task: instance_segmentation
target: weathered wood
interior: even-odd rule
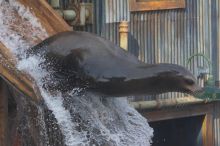
[[[179,106],[171,108],[160,109],[152,111],[146,110],[141,110],[140,112],[143,116],[147,118],[149,122],[153,122],[167,120],[171,120],[181,118],[192,117],[197,116],[201,116],[203,115],[205,117],[203,121],[202,120],[203,123],[201,129],[202,142],[202,146],[214,146],[214,138],[213,133],[214,135],[213,124],[214,119],[213,121],[214,105],[217,103],[215,102],[212,103],[191,105],[185,106],[183,106],[179,105]]]
[[[213,130],[214,132],[213,125],[213,115],[214,114],[210,113],[206,115],[204,121],[203,120],[202,130],[202,134],[203,146],[214,146],[214,141]]]
[[[40,98],[35,94],[34,89],[35,85],[34,84],[30,77],[29,77],[23,73],[22,73],[15,68],[15,59],[13,59],[12,55],[4,45],[0,42],[0,52],[1,56],[0,61],[0,76],[7,81],[12,85],[25,94],[35,100],[37,100]]]
[[[212,103],[189,106],[177,107],[167,109],[150,111],[145,111],[147,110],[140,111],[141,114],[148,119],[149,122],[156,122],[160,121],[161,122],[164,120],[171,120],[181,118],[193,117],[200,116],[204,116],[204,119],[202,119],[201,132],[200,130],[201,138],[201,146],[214,146],[214,126],[213,124],[214,120],[213,116],[214,110],[214,105],[217,103],[215,102]],[[176,130],[179,130],[177,127]]]
[[[192,105],[204,103],[205,103],[209,102],[201,99],[200,99],[189,96],[189,97],[176,98],[172,99],[153,100],[149,101],[143,101],[135,102],[131,102],[131,105],[138,110],[156,109],[159,109],[168,107],[172,107],[184,105],[186,106],[187,105]]]
[[[120,21],[119,29],[120,43],[120,47],[126,50],[127,52],[128,50],[128,31],[129,33],[128,26],[128,22],[126,21],[122,21],[121,23]]]
[[[144,110],[140,110],[139,112],[151,122],[156,121],[166,120],[179,118],[188,117],[197,116],[201,115],[212,114],[213,110],[213,103],[203,104],[202,103],[200,104],[188,106],[179,105],[180,107],[177,106],[177,107],[165,109],[153,110],[154,111]]]
[[[10,49],[5,47],[3,43],[4,42],[0,42],[0,75],[2,78],[31,99],[35,101],[39,101],[41,99],[41,95],[39,94],[38,89],[34,82],[34,81],[29,75],[19,71],[18,71],[16,67],[15,68],[16,62],[15,56],[10,51]],[[38,19],[41,24],[46,30],[49,36],[53,35],[59,32],[66,31],[70,31],[71,29],[68,25],[44,0],[19,0],[24,6],[29,8],[31,12],[35,13],[34,14]],[[0,86],[0,146],[7,146],[7,141],[9,137],[7,137],[7,119],[8,115],[7,93],[2,92],[4,91],[3,86]],[[19,32],[23,30],[21,29],[22,30],[17,29],[18,33],[24,35],[24,37],[30,42],[34,45],[38,43],[44,39],[45,38],[39,38],[39,40],[30,40],[33,38],[30,36],[25,36],[27,34],[24,32]],[[14,21],[15,25],[19,25],[20,23],[19,22],[23,21],[19,16],[18,14],[15,14],[15,17],[16,21]],[[17,140],[13,141],[15,145],[19,144],[19,136],[15,136]],[[1,82],[0,81],[1,85],[5,85],[5,83]]]
[[[8,113],[8,109],[7,94],[5,93],[6,91],[6,85],[2,79],[0,79],[0,146],[7,146],[7,134],[8,136],[7,129]]]
[[[165,0],[161,1],[155,0],[148,1],[142,0],[130,0],[130,10],[133,11],[146,11],[155,10],[172,9],[181,8],[185,8],[185,0]]]
[[[57,12],[53,10],[53,8],[45,1],[47,0],[17,0],[20,2],[25,6],[29,8],[35,15],[39,20],[44,28],[45,28],[49,35],[53,35],[57,33],[58,32],[68,31],[72,30],[70,26],[62,19]]]
[[[6,80],[15,87],[21,91],[26,95],[30,97],[35,100],[39,100],[40,96],[36,94],[37,89],[31,77],[26,74],[22,73],[16,69],[15,64],[16,64],[16,60],[12,53],[10,52],[8,48],[6,48],[0,41],[0,56],[1,54],[0,61],[0,76]],[[66,31],[70,31],[71,29],[67,23],[53,10],[45,0],[19,0],[17,1],[21,2],[24,6],[29,8],[31,12],[33,12],[38,19],[39,21],[46,30],[49,36],[53,35],[59,32]],[[31,41],[37,44],[38,43],[43,40],[39,38],[38,42],[35,41]],[[16,19],[20,19],[18,18],[13,18]],[[18,20],[18,22],[20,21],[22,20]],[[19,34],[23,34],[22,32]],[[31,39],[30,37],[27,38]]]

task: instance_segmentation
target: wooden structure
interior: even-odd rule
[[[128,50],[128,30],[129,32],[128,27],[128,22],[124,21],[122,21],[121,23],[120,21],[119,30],[120,42],[119,40],[120,44],[120,47],[126,50],[127,52]]]
[[[19,88],[23,93],[35,99],[39,99],[39,97],[36,97],[34,90],[34,86],[33,81],[31,81],[30,77],[27,76],[21,73],[14,67],[16,63],[14,58],[8,48],[6,48],[0,41],[0,52],[2,56],[1,58],[0,71],[1,76],[8,81],[14,86]],[[21,3],[26,7],[28,7],[35,15],[41,23],[42,25],[46,30],[49,35],[50,36],[55,34],[59,32],[71,30],[71,29],[67,23],[48,5],[46,1],[42,0],[17,0]],[[36,44],[43,40],[39,40]],[[19,17],[18,17],[14,19],[19,19]]]
[[[164,0],[160,1],[156,0],[130,0],[131,2],[130,6],[131,6],[130,10],[133,11],[146,11],[157,10],[174,9],[181,8],[185,8],[185,0]]]
[[[219,102],[208,102],[210,103],[199,102],[192,104],[184,104],[182,101],[182,105],[178,104],[171,106],[170,105],[162,107],[146,108],[141,107],[137,108],[142,115],[147,118],[150,123],[150,125],[154,128],[155,132],[155,139],[153,140],[159,142],[152,144],[159,146],[161,145],[165,146],[170,145],[178,145],[182,146],[182,145],[205,146],[215,146],[215,140],[214,135],[215,131],[214,126],[214,121],[215,111],[219,109]],[[167,142],[161,142],[162,137]],[[187,130],[184,134],[184,128]],[[179,120],[180,124],[177,124]],[[164,125],[167,128],[163,128]],[[192,129],[186,129],[187,127]],[[170,135],[173,138],[169,138]],[[164,131],[166,133],[163,135]],[[159,130],[159,133],[156,131]],[[174,121],[176,122],[171,122]],[[159,123],[159,128],[158,126]],[[178,133],[179,130],[179,135]]]
[[[16,89],[25,96],[29,97],[31,101],[38,103],[41,99],[41,95],[36,91],[38,91],[37,87],[34,82],[30,76],[19,71],[15,68],[16,60],[12,53],[9,50],[9,49],[4,46],[2,42],[0,42],[0,52],[1,56],[0,61],[0,78],[1,76],[0,83],[0,145],[3,146],[7,146],[8,137],[10,134],[8,123],[8,113],[10,109],[8,109],[8,98],[11,96],[8,91],[6,82]],[[70,31],[71,29],[67,23],[49,6],[45,0],[18,0],[18,1],[30,10],[38,19],[49,35],[50,36],[63,31]],[[20,17],[16,17],[17,21],[17,22],[22,21]],[[43,40],[39,39],[35,44]],[[13,143],[17,146],[15,143],[20,143],[18,142]]]

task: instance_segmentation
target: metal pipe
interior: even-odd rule
[[[159,100],[145,101],[133,102],[129,103],[135,108],[139,110],[148,109],[159,109],[167,107],[181,106],[184,105],[192,105],[197,104],[206,103],[210,102],[208,100],[204,100],[192,97],[184,97],[180,98],[171,99]]]
[[[126,50],[127,52],[128,48],[128,22],[127,21],[124,21],[120,22],[119,28],[120,42],[120,47]]]
[[[217,53],[217,60],[216,65],[217,63],[216,67],[217,65],[216,69],[216,73],[215,86],[219,88],[220,88],[220,50],[218,47],[217,51],[216,55]]]
[[[66,21],[73,21],[74,20],[76,16],[76,12],[73,10],[63,10],[63,16]]]
[[[60,7],[60,0],[50,0],[50,5],[55,9],[59,9]]]

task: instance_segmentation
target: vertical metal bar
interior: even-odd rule
[[[152,63],[152,56],[151,58],[152,54],[151,51],[152,53],[151,49],[152,50],[151,46],[151,42],[150,29],[151,29],[150,25],[151,21],[149,13],[146,14],[147,23],[146,23],[148,30],[146,35],[147,41],[147,48],[145,48],[147,52],[148,56],[148,60],[147,61],[148,63]]]
[[[216,50],[213,50],[215,54],[216,60],[215,58],[216,62],[215,65],[212,66],[217,68],[215,68],[216,82],[217,83],[215,83],[217,87],[220,87],[220,41],[219,43],[220,37],[220,16],[219,18],[220,14],[220,2],[217,0],[216,0],[217,4],[216,3],[218,12],[216,15],[218,16],[216,16],[217,18],[217,36],[216,43],[217,41]]]
[[[140,24],[140,33],[139,31],[140,35],[140,39],[139,37],[140,41],[140,47],[142,51],[141,53],[142,55],[141,54],[142,58],[141,56],[143,62],[147,61],[146,60],[145,53],[145,48],[143,47],[144,45],[144,37],[145,39],[143,32],[144,32],[143,28],[144,30],[144,13],[141,13],[140,16],[140,20],[139,18]]]

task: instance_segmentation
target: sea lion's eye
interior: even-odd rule
[[[185,79],[186,84],[191,85],[195,84],[194,83],[194,81],[190,79]]]

